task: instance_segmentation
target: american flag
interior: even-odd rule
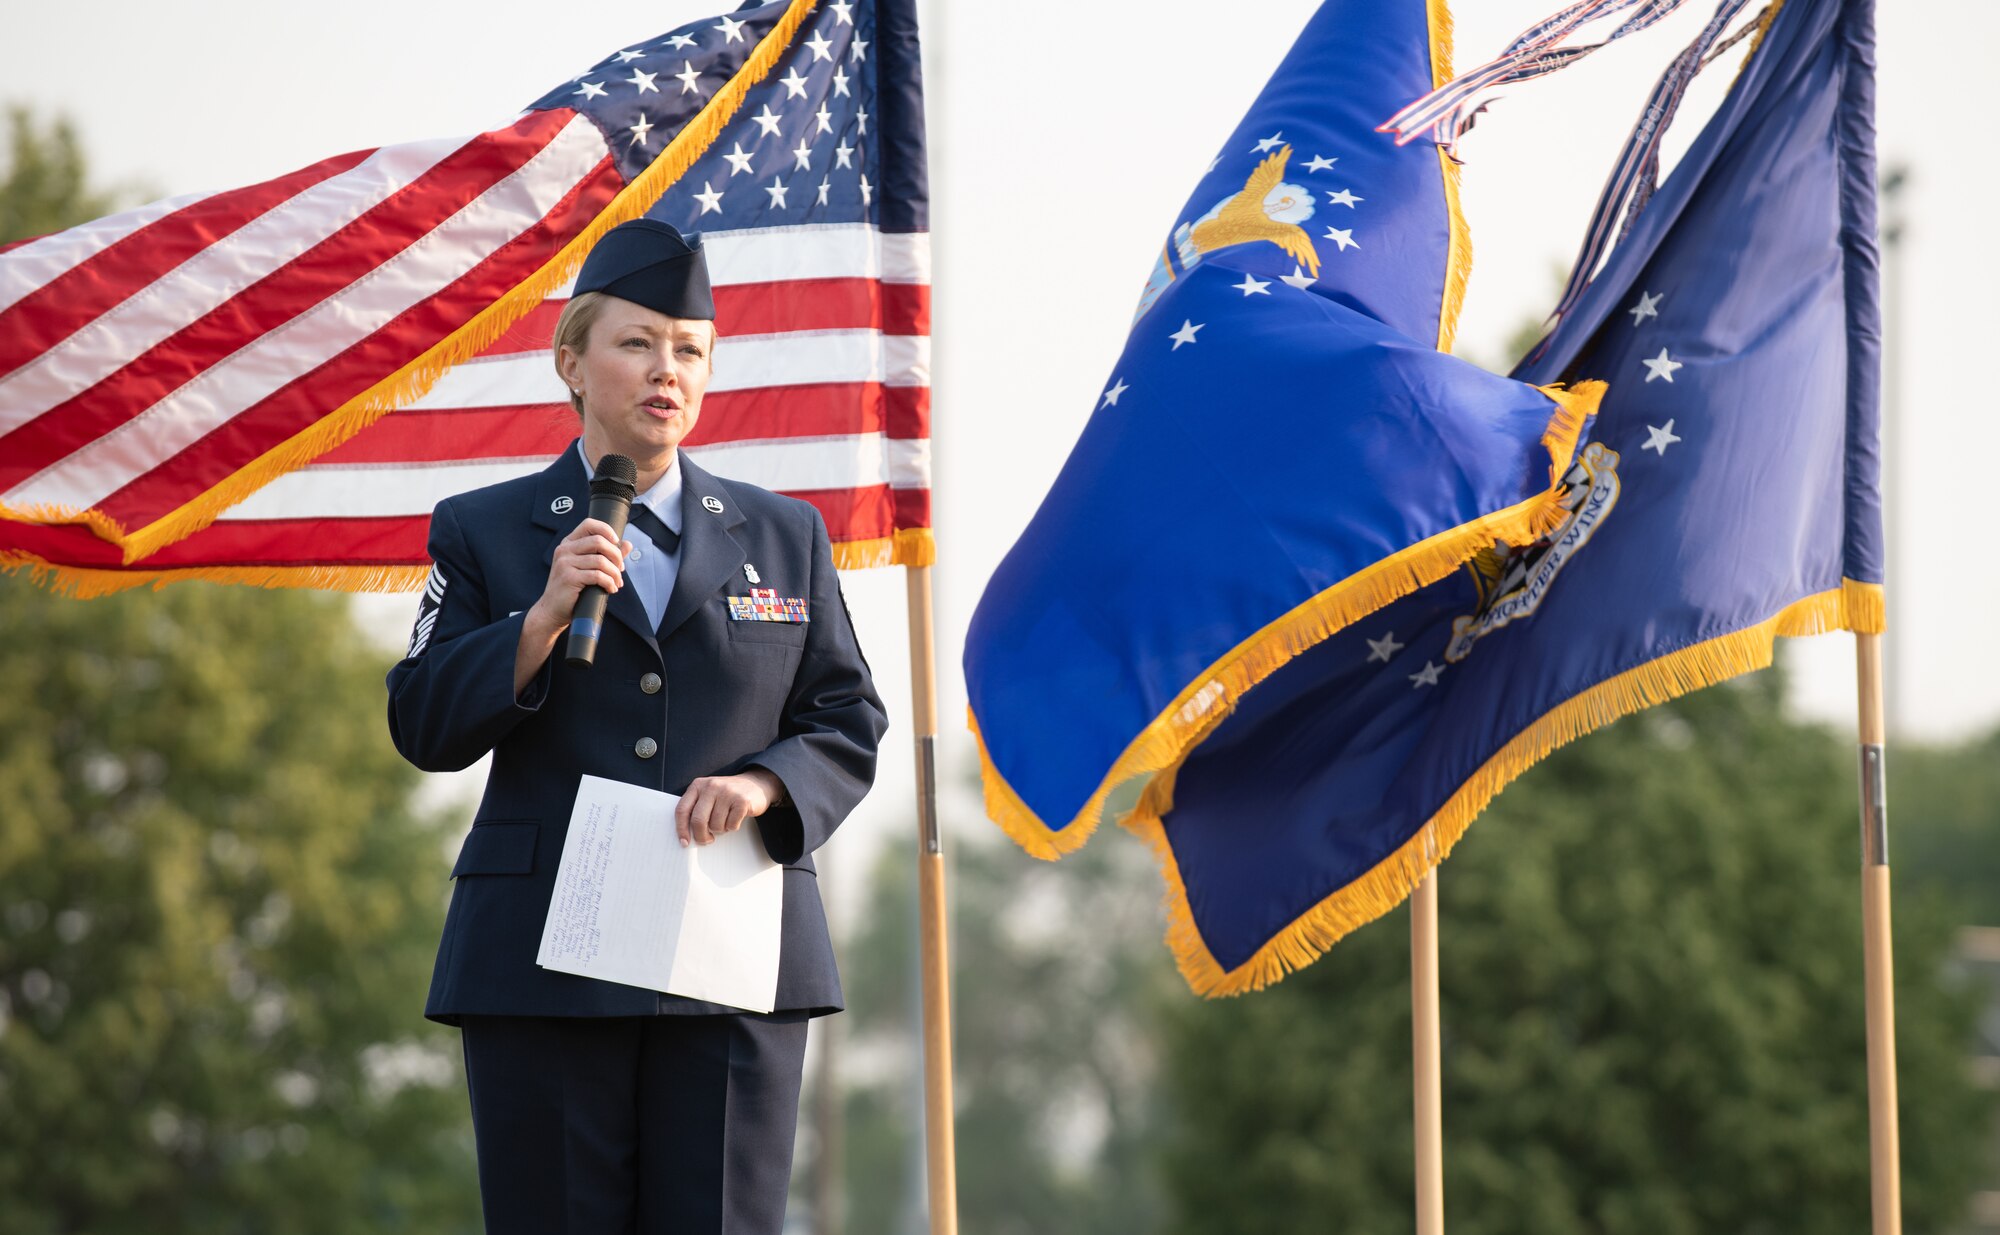
[[[913,0],[770,0],[622,49],[541,97],[514,124],[473,137],[357,151],[247,189],[168,200],[0,251],[0,568],[28,568],[60,589],[86,594],[187,576],[293,587],[396,588],[422,584],[428,512],[441,497],[541,469],[577,430],[549,357],[550,334],[582,256],[607,227],[644,213],[705,237],[722,337],[701,424],[685,446],[707,469],[809,500],[823,512],[842,566],[929,563],[929,257],[925,151]]]

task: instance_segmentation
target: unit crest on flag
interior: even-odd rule
[[[1588,444],[1563,479],[1567,489],[1561,504],[1570,512],[1561,524],[1546,537],[1522,546],[1498,545],[1475,556],[1466,567],[1480,593],[1477,613],[1453,619],[1453,635],[1443,655],[1451,664],[1464,660],[1479,639],[1537,611],[1561,571],[1584,549],[1616,505],[1622,488],[1617,468],[1621,455],[1601,443]]]

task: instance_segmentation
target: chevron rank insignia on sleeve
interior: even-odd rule
[[[435,564],[429,575],[420,601],[418,613],[405,659],[414,658],[424,653],[438,617],[447,581]]]

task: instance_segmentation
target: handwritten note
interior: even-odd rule
[[[775,1002],[781,931],[783,873],[766,855],[752,825],[703,846],[681,847],[673,823],[677,796],[588,775],[581,780],[536,961],[541,967],[757,1011],[771,1011]]]

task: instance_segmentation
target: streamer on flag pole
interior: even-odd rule
[[[1746,26],[1725,42],[1721,33],[1747,8],[1747,0],[1724,0],[1700,34],[1669,65],[1642,106],[1641,119],[1622,148],[1586,228],[1583,243],[1552,316],[1559,320],[1573,310],[1613,243],[1623,240],[1657,189],[1661,144],[1694,77],[1725,48],[1761,25]],[[1623,221],[1613,238],[1613,225],[1622,213]]]
[[[547,358],[549,333],[580,259],[609,226],[646,213],[706,237],[723,340],[703,422],[687,447],[706,467],[811,501],[825,515],[841,566],[929,563],[929,243],[917,50],[903,2],[771,0],[622,49],[538,99],[512,124],[476,136],[351,152],[249,188],[171,199],[0,251],[0,563],[81,595],[188,576],[285,587],[396,588],[422,584],[427,513],[442,496],[538,469],[574,432],[574,418]]]
[[[1459,141],[1498,89],[1554,73],[1622,38],[1648,28],[1677,10],[1685,0],[1585,0],[1562,10],[1526,30],[1492,60],[1457,77],[1408,104],[1380,126],[1379,131],[1392,134],[1400,146],[1424,137],[1437,142],[1455,159]],[[1564,42],[1583,26],[1635,7],[1640,9],[1599,42],[1569,46]]]

